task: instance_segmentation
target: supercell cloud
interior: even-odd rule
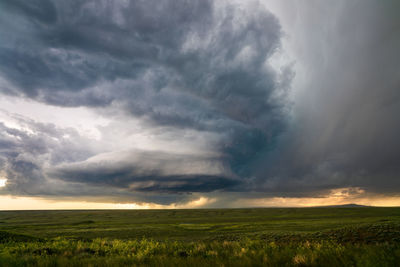
[[[0,3],[0,174],[8,180],[0,193],[22,196],[98,198],[103,200],[149,202],[164,204],[190,200],[193,194],[209,194],[216,198],[239,194],[246,198],[265,196],[318,196],[336,188],[355,187],[372,193],[393,194],[399,191],[400,160],[400,92],[400,52],[400,21],[394,10],[400,6],[394,2],[367,1],[324,3],[319,1],[303,3],[294,0],[291,5],[277,1],[209,1],[205,0],[123,1],[31,1],[7,0]]]

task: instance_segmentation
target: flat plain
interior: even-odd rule
[[[273,208],[227,209],[167,210],[131,210],[41,211],[0,211],[0,266],[203,266],[391,266],[400,266],[400,208],[350,207],[325,207],[321,208]]]

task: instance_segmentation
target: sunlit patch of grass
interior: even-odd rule
[[[280,245],[273,242],[267,243],[261,240],[253,240],[213,242],[159,242],[147,239],[126,241],[118,240],[96,239],[87,242],[59,238],[54,240],[43,242],[11,242],[0,245],[0,261],[2,266],[124,266],[128,265],[173,266],[202,266],[206,264],[214,266],[293,266],[395,266],[400,260],[400,244],[377,244],[371,245],[361,244],[355,245],[351,244],[341,245],[330,242],[310,242],[282,244]]]
[[[202,224],[186,223],[181,223],[183,224],[179,224],[179,228],[180,227],[184,229],[191,230],[208,230],[212,228],[214,226],[210,224]]]

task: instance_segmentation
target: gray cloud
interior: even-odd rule
[[[20,129],[10,127],[3,123],[0,123],[0,152],[1,172],[8,180],[7,191],[13,193],[27,195],[45,194],[45,192],[52,193],[46,186],[48,182],[44,172],[46,165],[53,165],[62,162],[68,162],[84,160],[100,151],[91,146],[93,142],[81,136],[73,129],[60,129],[51,124],[46,124],[35,122],[29,119],[13,114],[6,114],[19,124]]]
[[[209,158],[197,156],[171,155],[161,152],[146,152],[136,151],[112,153],[107,152],[107,148],[102,148],[99,142],[82,136],[75,130],[71,128],[60,128],[52,124],[39,123],[24,117],[2,111],[8,120],[19,125],[19,130],[0,122],[0,160],[1,176],[7,177],[7,187],[0,190],[0,194],[8,194],[28,196],[67,197],[88,197],[96,201],[103,201],[107,199],[117,201],[149,201],[159,203],[170,203],[192,198],[187,195],[164,195],[145,194],[139,193],[156,191],[164,193],[205,192],[234,185],[239,182],[224,172],[223,166],[218,166],[218,162],[210,162]]]
[[[400,21],[395,11],[400,7],[395,1],[365,1],[325,3],[317,1],[307,3],[292,1],[294,7],[285,9],[290,18],[283,24],[257,1],[240,4],[227,1],[164,1],[1,1],[0,6],[0,68],[0,93],[62,107],[82,107],[93,110],[113,121],[108,127],[99,127],[101,140],[93,140],[82,136],[75,130],[13,116],[20,128],[1,123],[0,148],[0,167],[10,181],[5,191],[15,194],[70,196],[93,196],[168,203],[190,199],[186,193],[208,193],[217,195],[222,192],[258,196],[322,196],[334,188],[360,187],[370,192],[394,194],[399,190],[400,143],[397,139],[400,133],[399,72]],[[175,146],[159,150],[148,145],[149,150],[135,148],[130,138],[139,132]],[[272,67],[273,57],[288,48],[296,61],[294,66]],[[111,146],[116,131],[127,131],[126,150]],[[283,31],[287,31],[289,45],[282,48]],[[178,143],[189,148],[184,153],[174,151]],[[136,129],[130,125],[133,118],[141,123]]]
[[[215,133],[214,150],[218,151],[219,157],[209,157],[204,160],[225,166],[224,172],[210,175],[205,168],[196,173],[185,174],[185,165],[200,161],[194,156],[175,156],[173,152],[161,157],[154,153],[133,161],[130,155],[128,164],[123,166],[112,160],[106,169],[84,165],[75,169],[58,167],[57,178],[83,183],[121,187],[128,187],[135,181],[143,183],[133,188],[138,191],[181,192],[199,192],[226,189],[238,184],[238,177],[247,177],[251,170],[246,167],[260,151],[265,150],[284,129],[286,112],[285,96],[292,75],[281,74],[272,68],[268,61],[280,46],[281,30],[278,20],[257,2],[239,7],[227,2],[201,1],[131,1],[126,3],[109,1],[35,1],[28,3],[20,2],[3,2],[4,22],[0,28],[7,38],[1,41],[0,52],[0,73],[10,84],[3,84],[3,93],[28,97],[47,104],[63,106],[83,106],[122,111],[127,116],[132,116],[146,120],[151,127],[161,127],[166,131],[177,134],[177,129],[190,129],[200,133]],[[145,173],[138,173],[138,166],[146,165],[145,160],[159,163],[148,167]],[[174,174],[163,173],[165,165],[172,166],[177,170]],[[135,151],[137,156],[145,154]],[[77,157],[74,162],[83,161]]]
[[[370,192],[392,194],[398,194],[400,187],[398,177],[399,173],[400,143],[398,139],[400,132],[400,122],[399,117],[400,107],[399,88],[400,82],[398,74],[400,55],[397,51],[400,44],[400,20],[395,11],[400,7],[397,1],[356,1],[350,4],[342,0],[333,5],[314,1],[308,5],[296,1],[297,17],[290,19],[297,22],[291,26],[295,43],[295,53],[298,57],[299,81],[295,83],[298,89],[291,128],[282,139],[279,152],[269,158],[271,164],[269,169],[259,168],[259,176],[270,177],[264,181],[263,190],[288,194],[306,193],[312,195],[334,188],[349,187],[360,187]]]
[[[214,158],[210,155],[197,155],[173,154],[160,151],[146,151],[132,150],[130,151],[121,151],[108,153],[104,153],[87,161],[83,162],[68,164],[64,164],[54,169],[49,170],[50,176],[57,177],[63,180],[98,185],[104,185],[124,189],[131,191],[144,192],[151,191],[169,193],[206,192],[228,188],[241,183],[233,174],[229,172],[229,168],[221,164],[219,156]]]
[[[90,105],[108,105],[114,101],[123,103],[129,111],[136,115],[144,115],[161,123],[189,125],[197,124],[200,116],[205,120],[210,116],[220,120],[232,120],[260,128],[269,115],[265,111],[280,110],[280,106],[271,101],[271,96],[279,87],[277,73],[264,65],[280,44],[280,27],[275,17],[257,5],[246,12],[232,6],[219,4],[218,9],[211,1],[195,1],[189,4],[185,1],[164,1],[160,3],[133,1],[125,6],[119,2],[77,1],[65,3],[57,1],[54,5],[55,21],[45,23],[37,15],[23,10],[40,10],[42,2],[30,3],[26,8],[23,3],[6,5],[4,10],[19,11],[26,16],[15,21],[9,20],[2,28],[8,38],[2,41],[1,55],[3,76],[16,85],[10,93],[25,95],[51,104],[71,106]],[[108,82],[109,88],[98,89],[104,82]],[[172,107],[169,102],[175,101],[173,111],[165,110]],[[188,111],[192,113],[181,119],[176,113],[182,116]],[[169,16],[173,9],[175,16]],[[31,20],[42,22],[32,24]]]

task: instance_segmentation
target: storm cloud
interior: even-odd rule
[[[187,0],[139,1],[23,1],[12,0],[0,2],[0,93],[4,100],[14,99],[47,107],[56,107],[66,110],[87,110],[108,122],[94,127],[97,137],[85,135],[80,127],[67,127],[61,118],[55,124],[29,118],[29,112],[2,110],[0,140],[0,174],[8,179],[7,186],[0,192],[13,195],[94,196],[106,198],[167,203],[189,199],[191,193],[217,194],[240,194],[247,198],[265,196],[321,196],[335,188],[360,188],[372,193],[395,194],[399,191],[400,157],[400,123],[399,70],[400,20],[395,12],[400,6],[395,2],[362,1],[326,3],[319,1],[282,3],[272,0],[261,1]]]
[[[311,195],[334,188],[358,187],[371,192],[395,195],[399,192],[400,143],[398,139],[400,132],[400,100],[399,96],[400,76],[400,55],[397,51],[400,44],[400,20],[397,14],[399,3],[395,1],[356,1],[351,4],[341,1],[334,5],[329,5],[316,0],[308,5],[294,1],[297,14],[286,21],[286,26],[291,29],[295,43],[291,48],[298,59],[296,70],[295,93],[295,102],[290,132],[282,136],[281,151],[269,159],[274,163],[271,169],[260,168],[260,176],[272,178],[264,181],[265,190],[298,193],[307,192]],[[323,24],[316,23],[323,20]]]
[[[161,129],[178,139],[181,132],[193,131],[198,135],[213,135],[208,142],[213,148],[202,155],[179,155],[175,152],[145,152],[132,148],[128,149],[129,153],[114,151],[120,160],[105,159],[106,163],[99,167],[96,161],[99,157],[75,158],[75,164],[65,165],[70,162],[51,162],[47,168],[57,170],[48,172],[51,178],[67,181],[116,187],[139,191],[178,192],[204,192],[226,189],[241,183],[241,177],[248,174],[247,164],[259,151],[267,148],[284,128],[287,106],[284,98],[287,92],[291,77],[289,68],[282,72],[274,70],[267,61],[280,47],[281,29],[277,18],[256,2],[250,5],[236,6],[228,2],[198,1],[133,1],[129,2],[97,1],[34,1],[29,3],[8,1],[2,3],[3,16],[2,30],[7,38],[3,39],[0,50],[1,72],[3,79],[2,90],[5,94],[27,98],[47,104],[69,107],[81,106],[98,109],[106,113],[117,113],[142,119],[148,127]],[[219,171],[212,171],[212,165],[218,165]],[[50,156],[64,152],[57,149]],[[42,168],[37,167],[40,178]],[[29,153],[34,154],[30,146]]]

